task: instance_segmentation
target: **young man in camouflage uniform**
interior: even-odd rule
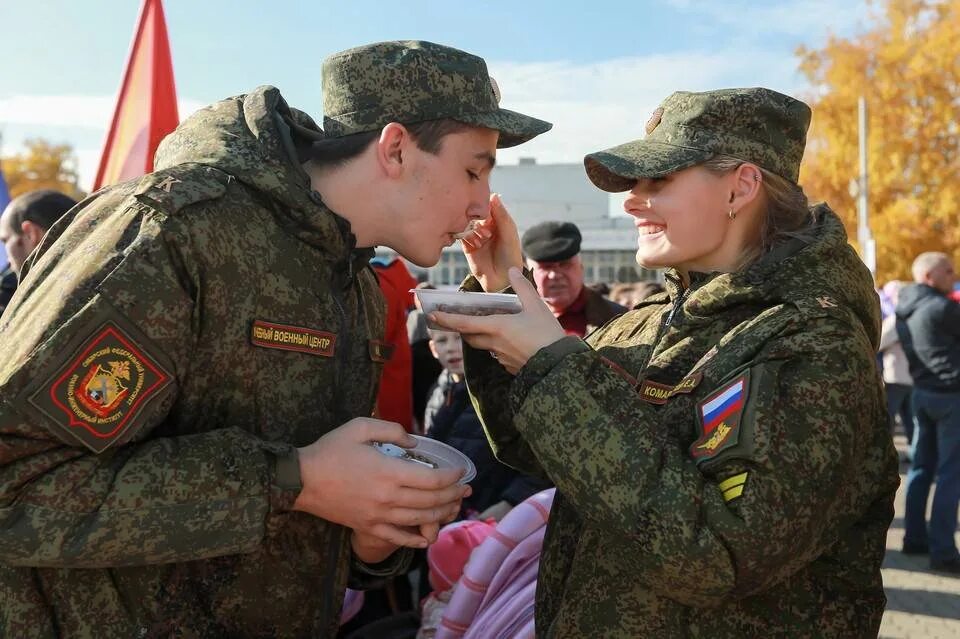
[[[348,576],[355,587],[395,572],[405,561],[399,545],[422,547],[434,538],[440,521],[454,517],[465,492],[457,472],[432,470],[383,456],[367,444],[374,440],[412,445],[400,425],[370,419],[383,360],[383,300],[368,264],[375,245],[388,245],[419,265],[433,264],[455,233],[489,214],[489,176],[497,148],[520,143],[548,129],[549,124],[499,108],[499,96],[481,58],[427,42],[387,42],[338,53],[324,62],[324,132],[305,114],[289,107],[275,88],[263,87],[198,111],[160,145],[154,174],[95,193],[58,222],[25,266],[23,284],[0,325],[0,624],[0,637],[332,637]]]
[[[776,637],[876,638],[885,602],[880,569],[898,481],[897,463],[875,360],[881,318],[870,275],[848,244],[841,221],[824,203],[809,209],[797,179],[810,112],[803,103],[764,88],[670,95],[649,121],[646,138],[586,156],[587,174],[601,190],[631,192],[623,205],[638,227],[638,261],[646,267],[667,268],[667,293],[653,296],[582,341],[565,334],[516,268],[510,278],[525,307],[518,315],[479,318],[437,314],[442,323],[465,334],[467,378],[497,455],[516,468],[546,474],[557,486],[539,572],[536,618],[537,637],[771,638]],[[467,281],[468,288],[500,289],[520,262],[514,227],[499,208],[480,228],[489,239],[465,247],[477,278]]]

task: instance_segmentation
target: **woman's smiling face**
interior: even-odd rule
[[[634,217],[638,235],[637,263],[648,268],[673,267],[682,272],[699,271],[734,270],[737,260],[731,260],[730,244],[725,242],[733,221],[728,214],[732,194],[729,176],[716,174],[700,166],[695,166],[658,178],[642,178],[637,181],[624,203],[624,210]]]

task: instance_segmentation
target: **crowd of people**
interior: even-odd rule
[[[811,110],[797,99],[763,88],[672,93],[648,119],[645,137],[585,156],[585,173],[599,190],[627,193],[623,209],[636,220],[639,265],[663,271],[663,282],[585,283],[579,228],[564,219],[537,224],[522,233],[488,183],[497,152],[549,131],[550,123],[500,107],[501,91],[477,56],[427,41],[375,43],[334,54],[325,61],[323,126],[266,86],[197,111],[159,146],[155,172],[77,202],[50,190],[20,195],[0,215],[0,235],[10,259],[0,306],[0,636],[313,637],[876,636],[885,604],[880,570],[899,477],[891,428],[899,423],[911,445],[903,553],[929,555],[931,569],[960,576],[960,555],[954,542],[960,498],[960,316],[951,257],[940,252],[917,256],[910,283],[890,283],[878,296],[837,215],[825,203],[811,206],[797,181]],[[471,316],[417,309],[405,260],[425,268],[459,237],[470,271],[462,291],[514,293],[523,306],[517,314]],[[421,434],[464,452],[478,471],[467,485],[458,470],[430,468],[382,455],[372,443],[412,448]],[[392,248],[398,257],[376,257],[377,246]],[[935,481],[930,522],[924,514]]]

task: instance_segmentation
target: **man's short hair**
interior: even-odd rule
[[[76,200],[58,191],[51,189],[41,189],[18,196],[9,203],[7,212],[10,216],[10,229],[19,236],[22,232],[21,228],[24,221],[29,221],[41,227],[46,231],[65,213],[77,204]]]
[[[922,283],[928,274],[941,263],[950,261],[949,256],[941,252],[925,252],[916,257],[912,265],[912,274],[915,282]]]
[[[333,137],[313,142],[308,145],[302,145],[299,150],[301,162],[311,161],[315,166],[342,166],[359,155],[380,136],[380,130],[364,132],[340,137]],[[435,155],[439,152],[444,138],[448,135],[458,133],[476,127],[450,119],[439,119],[404,125],[419,149]]]

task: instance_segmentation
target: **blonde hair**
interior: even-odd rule
[[[807,197],[799,185],[761,167],[757,167],[762,176],[761,186],[766,197],[766,208],[761,223],[759,244],[746,254],[740,268],[748,266],[770,251],[775,246],[787,240],[796,238],[809,242],[813,240],[811,230],[814,220]],[[719,155],[706,160],[701,166],[716,174],[728,174],[747,162],[731,156]]]

